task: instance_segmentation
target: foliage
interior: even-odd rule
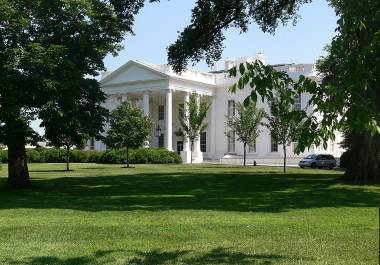
[[[352,147],[354,153],[360,154],[358,159],[347,168],[346,178],[357,181],[380,181],[380,92],[379,88],[380,72],[380,0],[330,0],[329,2],[339,17],[336,35],[331,44],[327,49],[328,55],[321,59],[318,65],[321,80],[311,80],[302,76],[292,84],[297,88],[297,92],[309,92],[312,96],[310,103],[314,108],[315,112],[305,122],[305,128],[300,135],[300,141],[297,148],[299,152],[313,145],[325,144],[328,139],[334,139],[335,133],[347,126],[351,129],[353,142]],[[231,27],[237,27],[243,32],[247,31],[247,25],[253,20],[265,31],[274,32],[279,21],[285,22],[292,18],[296,18],[299,6],[310,1],[266,1],[230,0],[218,2],[207,0],[197,2],[197,6],[193,9],[191,23],[179,36],[176,42],[169,48],[168,59],[175,71],[179,72],[185,69],[189,61],[196,62],[204,58],[209,63],[219,60],[221,56],[223,36],[223,31]],[[240,76],[238,88],[242,88],[249,84],[253,90],[251,97],[254,101],[257,94],[265,98],[271,98],[272,80],[279,80],[277,74],[269,67],[251,67],[247,65],[248,70]]]
[[[194,143],[200,136],[200,134],[207,128],[207,124],[204,122],[210,105],[204,100],[199,99],[200,96],[195,93],[191,93],[189,101],[184,106],[185,109],[181,110],[182,114],[179,119],[184,136],[189,139],[190,143],[191,153],[191,164],[192,162],[192,154]]]
[[[79,111],[91,121],[98,122],[97,116],[101,114],[103,110],[101,105],[105,98],[95,77],[100,71],[105,70],[103,60],[106,55],[110,53],[115,55],[121,48],[120,44],[126,35],[133,34],[132,28],[135,16],[144,5],[145,0],[105,0],[60,1],[44,0],[39,1],[21,0],[1,0],[0,6],[0,143],[7,145],[9,149],[9,185],[16,188],[26,187],[30,184],[29,175],[25,158],[25,146],[27,142],[35,143],[38,135],[29,126],[31,121],[37,118],[41,119],[49,131],[55,124],[54,114],[62,114],[68,116],[71,109],[75,110],[75,116]],[[54,115],[49,115],[52,110]],[[94,123],[94,127],[99,126]]]
[[[331,4],[339,17],[337,30],[338,34],[334,37],[332,42],[327,49],[327,55],[318,62],[318,69],[323,77],[321,85],[310,91],[313,96],[312,101],[318,112],[322,113],[323,119],[319,126],[319,131],[323,134],[330,133],[335,130],[347,130],[349,135],[349,143],[347,147],[351,153],[355,154],[347,165],[346,178],[357,182],[380,181],[380,56],[380,2],[375,0],[356,1],[352,0],[340,1],[332,0]]]
[[[142,148],[138,149],[134,149],[130,150],[129,159],[130,163],[137,164],[170,164],[172,163],[177,164],[182,162],[181,157],[177,153],[167,150],[163,148]],[[124,148],[122,149],[114,149],[108,150],[102,153],[98,161],[99,163],[110,164],[123,164],[125,161],[126,153],[126,149]]]
[[[284,173],[286,169],[286,146],[293,141],[300,141],[295,151],[299,153],[310,146],[313,141],[305,143],[303,140],[307,137],[301,137],[308,134],[310,126],[316,119],[316,117],[308,116],[305,110],[298,110],[294,109],[295,98],[307,87],[311,86],[315,86],[315,82],[311,80],[307,79],[302,76],[298,80],[294,80],[285,72],[276,71],[271,65],[263,65],[261,61],[257,60],[252,63],[241,64],[238,69],[234,67],[228,72],[232,76],[240,75],[238,82],[230,87],[230,91],[235,94],[238,89],[244,89],[248,84],[252,90],[249,96],[244,100],[244,104],[248,105],[251,101],[256,102],[259,95],[264,103],[265,99],[270,104],[270,115],[267,115],[268,122],[267,126],[271,132],[271,136],[283,147],[284,157]]]
[[[67,101],[71,95],[72,99],[62,105],[56,104],[46,104],[41,112],[39,116],[42,120],[41,126],[45,128],[45,139],[49,141],[49,145],[59,148],[63,146],[66,150],[66,158],[67,170],[69,170],[70,153],[70,149],[74,147],[79,148],[83,148],[90,137],[94,137],[98,139],[102,138],[101,133],[108,114],[108,111],[99,105],[91,98],[87,100],[82,100],[86,95],[79,95],[84,92],[78,88],[75,93],[66,96]],[[100,98],[101,97],[102,91],[94,91],[94,96],[96,92]]]
[[[93,163],[116,164],[121,164],[125,162],[126,152],[126,148],[120,149],[112,149],[104,151],[84,150],[74,149],[70,150],[70,161],[74,163]],[[161,148],[142,148],[138,149],[134,149],[130,150],[130,162],[136,164],[177,164],[182,162],[181,158],[177,153]],[[28,162],[37,163],[62,163],[66,162],[66,149],[50,148],[35,148],[26,150]],[[7,150],[1,150],[0,152],[1,162],[6,163],[8,162]]]
[[[140,108],[132,106],[129,102],[125,101],[121,105],[111,112],[110,117],[110,128],[107,133],[106,139],[106,144],[111,147],[119,148],[122,147],[126,147],[127,152],[126,155],[127,165],[129,168],[129,159],[128,157],[130,148],[138,148],[142,146],[148,140],[152,130],[153,123],[149,117],[145,116],[143,112]]]
[[[293,142],[298,142],[302,128],[303,120],[306,112],[299,110],[295,110],[293,104],[289,102],[289,98],[287,98],[287,91],[289,88],[280,85],[280,86],[274,88],[276,93],[274,97],[269,100],[270,109],[270,113],[267,117],[268,121],[267,126],[271,134],[271,136],[275,142],[282,146],[283,150],[284,161],[283,166],[284,172],[286,172],[286,157],[287,147]]]
[[[296,14],[301,4],[311,2],[311,0],[288,0],[272,1],[260,0],[256,1],[246,0],[225,0],[221,1],[209,0],[198,1],[192,11],[191,23],[179,35],[177,41],[168,48],[168,62],[176,72],[182,72],[187,66],[189,61],[195,63],[205,59],[208,64],[210,64],[221,59],[224,37],[223,31],[232,27],[236,28],[242,32],[246,32],[250,23],[256,22],[264,32],[268,32],[273,33],[280,23],[285,24],[291,19],[294,24],[298,16]]]
[[[226,125],[234,132],[237,137],[237,140],[243,143],[244,147],[244,167],[246,164],[246,148],[247,144],[250,144],[255,142],[261,132],[259,128],[260,125],[263,125],[262,120],[266,115],[264,109],[256,109],[256,102],[251,101],[245,106],[240,102],[235,105],[237,112],[237,116],[226,116]]]

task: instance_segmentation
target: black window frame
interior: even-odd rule
[[[201,152],[206,153],[207,151],[207,133],[205,132],[201,132],[200,135],[200,148]]]

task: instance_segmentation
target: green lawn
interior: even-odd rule
[[[33,184],[33,189],[21,191],[10,191],[6,189],[6,168],[0,170],[0,264],[66,265],[109,264],[137,265],[150,264],[302,264],[342,264],[346,265],[377,264],[379,239],[378,210],[380,186],[354,186],[338,184],[336,180],[341,173],[336,171],[301,169],[289,169],[290,173],[282,175],[281,168],[261,167],[226,167],[214,165],[187,166],[181,165],[138,165],[131,170],[116,165],[72,164],[73,171],[68,173],[63,171],[65,164],[31,164],[30,168]]]

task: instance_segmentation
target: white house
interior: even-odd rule
[[[168,65],[157,65],[135,60],[131,60],[113,72],[103,76],[100,82],[103,90],[107,96],[105,107],[111,110],[115,108],[122,102],[127,100],[143,109],[145,114],[149,116],[155,123],[149,143],[150,147],[163,147],[180,153],[184,162],[190,163],[190,150],[188,141],[181,136],[177,136],[180,129],[179,116],[179,110],[189,99],[190,93],[196,93],[198,97],[209,102],[210,106],[206,119],[208,126],[206,131],[202,133],[193,150],[193,162],[200,162],[204,160],[218,160],[223,159],[224,162],[240,162],[243,151],[243,145],[235,140],[232,133],[226,135],[228,129],[225,125],[226,115],[234,115],[234,103],[243,101],[252,90],[248,87],[233,94],[227,90],[237,79],[229,78],[226,71],[232,67],[246,61],[251,62],[258,59],[265,63],[264,56],[260,53],[255,58],[247,57],[225,61],[225,69],[219,71],[215,69],[208,73],[193,70],[189,70],[179,75],[172,71]],[[262,132],[254,144],[250,146],[248,154],[248,162],[255,160],[259,163],[280,163],[282,156],[282,150],[271,138],[269,131],[263,126]],[[316,77],[316,72],[313,64],[281,64],[273,66],[277,69],[288,72],[292,78],[296,78],[302,74],[309,77]],[[335,141],[330,141],[327,149],[313,147],[305,153],[329,153],[339,157],[342,151],[338,144],[341,140],[339,134]],[[107,148],[103,143],[90,140],[88,149],[103,150]],[[300,108],[305,108],[310,95],[302,94],[295,105]],[[288,147],[288,156],[290,161],[295,161],[306,154],[294,155],[293,150],[296,143]],[[259,100],[256,105],[269,111],[268,104]]]

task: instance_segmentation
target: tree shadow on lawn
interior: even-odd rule
[[[172,173],[149,173],[130,175],[120,175],[93,177],[82,177],[34,178],[32,190],[9,191],[4,187],[0,189],[0,209],[30,208],[35,209],[70,209],[88,211],[117,211],[146,210],[151,211],[187,209],[198,210],[213,210],[251,212],[280,212],[295,209],[302,209],[318,207],[378,207],[379,189],[366,190],[356,186],[336,185],[336,178],[340,175],[302,174],[285,174],[262,172],[232,172],[204,173],[200,172],[192,173],[179,171]]]
[[[125,260],[125,262],[121,264],[130,265],[151,265],[174,264],[210,265],[215,264],[247,264],[266,265],[275,264],[276,261],[302,259],[298,257],[292,258],[286,256],[269,254],[254,254],[238,252],[219,247],[199,255],[192,255],[192,252],[187,250],[181,250],[167,251],[159,249],[155,249],[148,251],[134,251],[134,252],[122,250],[98,251],[88,256],[83,256],[71,258],[60,258],[52,256],[31,257],[21,260],[5,260],[6,264],[13,265],[47,265],[74,265],[111,264],[115,261],[115,255],[120,262],[120,260]]]

